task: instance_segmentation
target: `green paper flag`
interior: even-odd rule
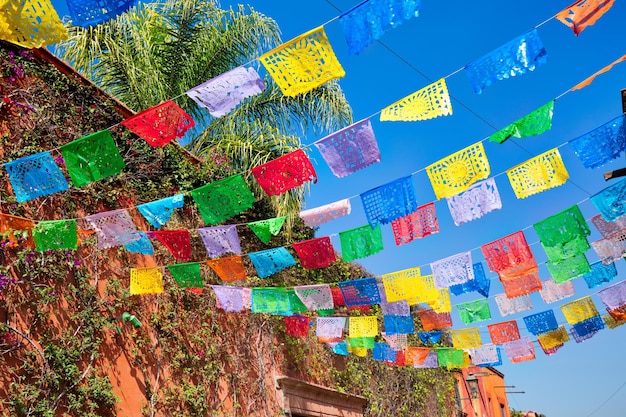
[[[268,244],[270,240],[272,235],[276,236],[280,231],[287,217],[286,215],[281,217],[254,222],[252,222],[247,224],[248,226],[263,243]]]
[[[352,337],[348,338],[348,343],[350,347],[350,348],[354,348],[373,349],[375,345],[375,338],[373,337]]]
[[[349,262],[353,260],[366,257],[379,252],[383,250],[382,233],[380,223],[373,229],[369,224],[367,225],[352,229],[344,232],[340,232],[340,240],[342,252],[341,254],[344,261]]]
[[[211,183],[197,189],[191,191],[192,198],[196,204],[205,223],[211,225],[216,225],[245,211],[252,207],[256,199],[246,184],[241,175],[235,175],[216,182]]]
[[[509,138],[513,137],[522,138],[540,134],[550,129],[552,120],[554,101],[553,100],[497,132],[489,137],[491,142],[495,142],[500,144],[504,142]]]
[[[75,219],[67,220],[43,221],[36,224],[35,228],[33,229],[32,236],[35,243],[36,250],[41,252],[54,249],[76,249],[78,243],[77,224]]]
[[[290,303],[288,294],[286,289],[281,287],[267,288],[258,287],[256,288],[252,288],[251,296],[252,302],[252,313],[290,314]]]
[[[539,237],[542,246],[551,262],[560,262],[566,259],[576,256],[585,252],[590,246],[586,238],[591,232],[587,223],[578,206],[574,205],[569,208],[558,213],[533,225],[534,228]]]
[[[289,301],[289,311],[292,313],[300,313],[308,311],[308,309],[300,299],[293,289],[287,290],[287,294]]]
[[[572,279],[583,275],[591,271],[591,267],[584,253],[579,254],[558,262],[546,262],[546,266],[556,284],[561,284]]]
[[[188,263],[169,265],[167,267],[177,284],[182,288],[204,288],[204,283],[201,276],[200,264],[196,262]]]
[[[79,187],[94,181],[114,175],[120,172],[126,166],[108,130],[103,130],[76,140],[60,147],[61,152],[70,176],[74,185]]]
[[[462,303],[456,305],[459,315],[464,324],[468,324],[481,321],[490,320],[491,318],[491,313],[489,308],[488,299],[484,298],[473,301]]]
[[[437,348],[437,354],[438,362],[440,367],[454,368],[459,367],[463,367],[465,361],[464,360],[463,350],[451,348]]]

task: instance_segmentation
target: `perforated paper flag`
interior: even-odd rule
[[[140,137],[153,147],[162,147],[174,139],[183,137],[185,133],[195,125],[194,121],[185,111],[172,101],[168,100],[160,104],[147,109],[123,121],[121,124]]]
[[[507,171],[508,178],[517,198],[521,199],[564,184],[569,177],[569,175],[561,158],[558,148],[554,149],[539,155]]]
[[[464,354],[463,356],[464,351],[459,349],[451,348],[439,348],[436,350],[437,354],[438,362],[440,367],[445,367],[449,369],[462,367],[465,361]]]
[[[173,209],[183,207],[184,201],[184,194],[178,194],[173,196],[136,206],[137,208],[150,224],[157,229],[165,225],[173,213]]]
[[[613,6],[615,0],[579,0],[559,12],[555,17],[564,24],[571,28],[576,35],[583,31],[587,27],[592,25]]]
[[[214,292],[219,307],[228,312],[242,312],[245,308],[243,291],[243,287],[223,286],[212,285],[211,287]]]
[[[587,339],[591,337],[601,330],[605,328],[605,324],[601,317],[598,315],[582,321],[573,325],[572,330],[571,328],[572,333],[577,335],[581,339]]]
[[[130,268],[130,288],[129,290],[131,295],[154,294],[158,294],[163,293],[162,271],[162,267],[147,267],[143,268]]]
[[[509,342],[517,340],[520,338],[520,334],[517,322],[515,320],[511,320],[495,324],[488,325],[488,330],[492,343],[499,345]]]
[[[441,339],[443,332],[441,331],[433,331],[429,332],[417,332],[417,334],[421,342],[425,344],[434,344],[438,343]]]
[[[452,327],[452,319],[450,313],[439,313],[434,310],[430,309],[420,310],[418,312],[424,331],[444,329]]]
[[[495,300],[500,312],[501,316],[505,316],[513,314],[532,309],[532,303],[531,298],[527,295],[523,295],[519,297],[512,298],[508,298],[505,294],[498,294],[495,296]]]
[[[319,342],[327,343],[330,342],[338,342],[343,340],[346,317],[316,317],[316,335]]]
[[[515,271],[521,265],[526,265],[529,261],[534,260],[534,256],[528,245],[524,233],[521,231],[516,232],[481,246],[481,250],[484,256],[490,270],[497,273],[504,272],[504,273]]]
[[[364,119],[347,127],[335,132],[316,142],[314,144],[335,176],[341,178],[380,161],[380,153],[376,139],[369,119]]]
[[[137,232],[139,239],[125,243],[124,246],[128,252],[139,253],[146,255],[154,255],[154,248],[150,240],[145,232]]]
[[[456,304],[456,307],[460,317],[464,324],[470,324],[476,322],[483,321],[491,319],[491,313],[489,308],[488,299],[487,298]]]
[[[489,137],[491,142],[495,142],[500,144],[512,137],[523,138],[540,134],[550,129],[552,124],[553,109],[554,105],[554,99],[529,114],[521,118]]]
[[[23,245],[24,246],[33,248],[35,245],[32,236],[32,231],[35,225],[34,221],[26,218],[0,213],[0,243],[6,247],[15,247]]]
[[[500,280],[507,298],[514,298],[540,291],[542,286],[537,267],[535,267],[516,277],[511,279],[502,279]]]
[[[421,4],[420,0],[372,0],[360,3],[340,16],[340,21],[346,40],[348,47],[348,52],[353,55],[357,55],[365,49],[369,44],[378,39],[387,31],[395,28],[403,22],[419,15]]]
[[[542,282],[542,288],[540,292],[541,297],[546,304],[552,303],[574,295],[575,291],[574,286],[572,281],[568,281],[561,283],[557,283],[551,278]]]
[[[201,289],[205,286],[201,274],[200,263],[194,262],[192,263],[188,263],[168,265],[167,268],[178,285],[182,288],[190,288]]]
[[[380,223],[387,224],[401,217],[406,216],[415,211],[417,206],[413,184],[411,176],[406,176],[395,180],[391,182],[373,189],[361,194],[361,199],[368,221],[372,227]]]
[[[256,199],[243,179],[240,175],[235,175],[203,186],[191,191],[192,198],[196,204],[205,223],[212,225],[218,224],[226,220],[251,208]]]
[[[349,334],[351,338],[371,337],[375,337],[379,334],[377,316],[350,316],[349,319]]]
[[[394,220],[391,223],[396,245],[398,246],[412,242],[415,239],[419,239],[435,233],[439,233],[439,225],[434,203],[433,202],[420,206],[412,213]]]
[[[44,152],[35,154],[5,163],[5,169],[7,170],[13,191],[19,203],[66,190],[69,188],[67,181],[52,156],[49,152]]]
[[[389,363],[394,363],[396,359],[397,352],[394,350],[386,343],[375,342],[374,348],[372,352],[372,360],[383,361]]]
[[[540,38],[536,29],[535,29],[508,42],[497,49],[473,61],[465,67],[465,71],[476,93],[480,94],[483,90],[498,81],[511,77],[524,74],[528,71],[533,71],[539,66],[547,61],[547,53]]]
[[[380,224],[373,228],[368,225],[362,226],[339,233],[341,248],[341,254],[344,261],[348,262],[375,254],[383,250],[382,231]]]
[[[239,255],[241,254],[241,247],[239,237],[237,232],[236,225],[226,225],[224,226],[218,226],[207,228],[202,228],[198,229],[198,233],[202,240],[208,255],[211,258],[215,258],[223,255],[227,253],[231,253]]]
[[[553,311],[552,309],[548,310],[524,317],[524,322],[529,332],[535,335],[537,335],[558,329],[558,323]]]
[[[590,76],[575,86],[570,89],[570,91],[574,91],[585,87],[589,85],[597,76],[606,72],[610,70],[617,64],[622,62],[626,60],[626,53],[613,62]]]
[[[286,96],[293,96],[310,91],[322,85],[328,81],[345,76],[345,72],[338,61],[326,36],[323,25],[301,35],[260,56],[259,61],[263,64],[267,71]]]
[[[0,17],[0,38],[27,48],[38,48],[44,45],[51,45],[67,39],[68,35],[66,29],[55,10],[50,0],[22,0],[20,1],[4,1],[2,5],[2,14]]]
[[[280,231],[287,217],[288,216],[283,216],[275,218],[247,223],[247,225],[263,243],[268,244],[272,236],[276,236]]]
[[[292,315],[309,311],[307,307],[301,300],[298,296],[293,289],[287,289],[287,293],[289,301],[289,314],[287,315]]]
[[[473,364],[483,367],[492,366],[500,366],[502,362],[500,351],[496,345],[492,344],[485,344],[480,347],[468,350],[471,357]]]
[[[569,335],[566,330],[564,326],[560,325],[555,329],[544,333],[538,334],[538,339],[543,349],[549,349],[554,348],[567,342],[570,340]]]
[[[130,8],[137,4],[137,0],[66,0],[69,13],[72,20],[72,25],[86,27],[96,25],[107,21],[125,12]]]
[[[608,264],[613,263],[621,259],[622,259],[623,255],[626,250],[626,239],[617,239],[613,238],[609,239],[603,239],[598,240],[591,243],[591,246],[597,254],[603,263]]]
[[[258,276],[261,278],[265,278],[275,273],[287,268],[295,265],[296,263],[292,255],[283,247],[278,247],[258,252],[250,253],[249,256],[254,266]]]
[[[375,337],[348,337],[347,340],[350,352],[355,355],[361,357],[366,357],[369,349],[373,349],[375,345]]]
[[[310,311],[333,309],[334,307],[332,293],[328,284],[317,284],[319,285],[298,286],[294,287],[295,294],[299,297],[302,302],[307,308]]]
[[[379,303],[381,299],[377,283],[375,278],[362,278],[358,279],[339,282],[338,284],[344,299],[345,306],[368,305]]]
[[[590,248],[586,238],[591,232],[587,223],[578,206],[574,205],[533,225],[534,230],[537,232],[542,246],[551,262],[558,262],[582,254]]]
[[[306,153],[301,149],[295,151],[258,166],[251,169],[253,175],[258,183],[268,196],[275,196],[280,195],[291,189],[310,181],[317,182],[317,175]]]
[[[535,359],[535,352],[534,347],[532,341],[529,337],[523,337],[521,339],[504,344],[504,349],[507,356],[512,363],[516,363],[523,362]]]
[[[452,285],[461,284],[473,279],[474,278],[471,252],[465,252],[445,258],[430,264],[435,280],[436,288],[447,288]]]
[[[33,230],[32,235],[36,250],[42,252],[49,250],[60,249],[76,249],[78,242],[77,226],[75,218],[74,219],[63,220],[41,221],[36,224]]]
[[[310,324],[311,318],[304,316],[288,316],[284,318],[285,322],[286,334],[292,337],[304,337],[308,336],[310,329]]]
[[[619,217],[613,221],[606,221],[599,213],[591,218],[591,222],[596,228],[599,232],[604,238],[609,238],[616,237],[621,234],[626,234],[626,216]]]
[[[457,349],[467,349],[480,347],[482,344],[482,340],[480,335],[479,328],[473,327],[474,328],[469,328],[450,330],[451,337],[453,346]]]
[[[408,347],[405,350],[405,365],[422,365],[425,361],[431,351],[431,348],[419,347]]]
[[[447,116],[452,114],[452,106],[448,92],[447,86],[444,78],[435,82],[400,100],[392,104],[381,111],[380,121],[421,121],[443,116]]]
[[[553,278],[555,282],[560,283],[564,282],[583,275],[589,273],[591,270],[588,260],[584,254],[579,254],[558,262],[546,262],[546,266]]]
[[[449,210],[454,222],[457,226],[480,218],[489,213],[502,208],[502,204],[497,186],[494,178],[490,178],[484,181],[477,182],[465,191],[459,194],[447,198],[447,203]]]
[[[598,315],[599,314],[593,301],[590,296],[586,296],[562,305],[561,309],[566,319],[569,324],[574,324]]]
[[[431,350],[431,351],[427,356],[423,363],[420,365],[416,364],[412,365],[416,368],[421,368],[425,369],[430,368],[435,368],[439,367],[438,354],[436,350]]]
[[[538,338],[538,343],[542,349],[545,355],[548,356],[554,355],[556,353],[564,346],[564,342],[563,344],[559,344],[551,348],[547,348],[543,346],[542,341]]]
[[[96,232],[98,240],[98,249],[105,249],[122,245],[140,238],[136,227],[131,217],[125,209],[120,209],[96,214],[85,217],[85,219]]]
[[[598,211],[606,221],[613,221],[626,214],[626,179],[624,179],[608,187],[591,197],[590,199]]]
[[[598,292],[598,296],[604,305],[606,306],[607,310],[614,310],[619,309],[626,306],[626,281],[621,281]]]
[[[426,288],[424,281],[420,279],[421,275],[420,268],[416,267],[382,275],[382,281],[384,288],[386,301],[391,303],[401,301],[407,301],[417,299]]]
[[[339,201],[315,208],[301,211],[299,216],[307,226],[313,228],[319,226],[328,222],[347,215],[350,214],[351,208],[350,201],[349,199],[345,199]]]
[[[438,313],[451,312],[452,308],[451,302],[449,288],[443,288],[438,290],[438,297],[434,300],[430,301],[430,300],[425,303]]]
[[[188,261],[192,259],[192,251],[190,235],[188,230],[169,230],[165,231],[159,231],[149,232],[149,236],[153,236],[161,242],[177,260]]]
[[[324,268],[329,266],[336,261],[336,256],[329,236],[316,238],[305,241],[294,243],[292,247],[298,256],[303,267],[307,269],[315,269]]]
[[[614,317],[609,314],[604,314],[601,319],[605,322],[606,326],[610,328],[610,329],[614,329],[625,324],[626,324],[626,319],[622,318],[623,317],[617,318]]]
[[[230,256],[206,261],[207,263],[223,281],[230,282],[244,280],[247,278],[245,269],[242,258],[239,256]]]
[[[466,293],[473,292],[473,291],[477,292],[485,297],[489,297],[490,283],[490,279],[486,277],[482,263],[478,262],[473,264],[474,279],[466,281],[465,283],[453,285],[449,287],[450,292],[455,295],[460,295]]]
[[[389,335],[384,332],[380,332],[383,338],[390,346],[394,350],[399,351],[407,349],[408,345],[408,339],[407,335],[400,334],[394,335]]]
[[[219,118],[230,112],[246,98],[259,94],[265,89],[265,85],[253,67],[247,68],[240,66],[224,73],[187,91],[185,94],[195,101],[200,106],[206,108],[213,117]]]
[[[389,335],[404,334],[414,334],[415,330],[413,318],[412,316],[398,315],[383,315],[384,323],[385,333]]]
[[[252,313],[266,313],[288,315],[290,314],[290,307],[289,300],[286,289],[281,287],[267,288],[257,287],[252,289]]]
[[[624,115],[621,115],[616,118],[575,139],[568,142],[569,144],[585,167],[591,169],[599,167],[619,157],[626,149],[626,131],[624,127]]]

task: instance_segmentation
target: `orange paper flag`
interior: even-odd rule
[[[589,85],[595,78],[597,76],[611,70],[613,66],[626,60],[626,54],[625,54],[610,64],[595,73],[578,84],[572,87],[570,91],[573,91],[581,89]]]
[[[613,6],[615,0],[579,0],[557,14],[556,18],[564,24],[570,27],[574,32],[577,35],[587,27],[593,25],[605,13]]]
[[[230,256],[232,257],[227,257],[216,259],[206,261],[207,263],[223,281],[230,282],[244,280],[247,278],[246,273],[241,256]]]

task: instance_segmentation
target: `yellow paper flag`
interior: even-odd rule
[[[67,31],[49,0],[0,0],[0,38],[27,48],[36,48],[46,45],[53,44],[68,38]]]
[[[569,341],[570,339],[568,334],[564,326],[560,326],[555,330],[544,333],[538,334],[538,339],[544,349],[550,349],[560,345]]]
[[[523,163],[507,171],[507,175],[511,185],[518,199],[524,198],[564,184],[568,180],[569,176],[561,157],[557,147]]]
[[[385,291],[387,302],[395,302],[405,300],[411,300],[417,298],[419,294],[421,279],[420,267],[416,267],[382,275],[382,279]]]
[[[148,267],[144,268],[131,268],[130,273],[130,295],[149,294],[156,294],[163,293],[162,271],[162,267]]]
[[[587,296],[565,304],[560,307],[566,319],[569,324],[575,324],[593,317],[599,315],[595,305],[590,296]]]
[[[472,328],[467,328],[455,330],[450,330],[450,334],[452,339],[453,346],[457,349],[466,349],[477,348],[482,346],[482,342],[478,327]]]
[[[376,337],[378,334],[378,322],[376,316],[356,316],[352,317],[349,317],[349,334],[351,338]]]
[[[427,303],[435,312],[440,313],[449,313],[452,311],[452,307],[450,297],[449,289],[447,288],[437,289],[438,294],[438,298],[432,301]]]
[[[438,81],[433,83],[402,99],[382,110],[380,117],[380,121],[411,121],[426,120],[442,116],[452,115],[452,107],[444,77]]]

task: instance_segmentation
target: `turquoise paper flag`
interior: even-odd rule
[[[182,208],[184,203],[184,194],[177,194],[177,195],[137,206],[137,208],[151,225],[158,229],[167,223],[175,208]]]
[[[257,275],[261,278],[265,278],[273,274],[296,264],[295,260],[291,254],[283,247],[279,247],[263,251],[248,254],[257,272]]]

